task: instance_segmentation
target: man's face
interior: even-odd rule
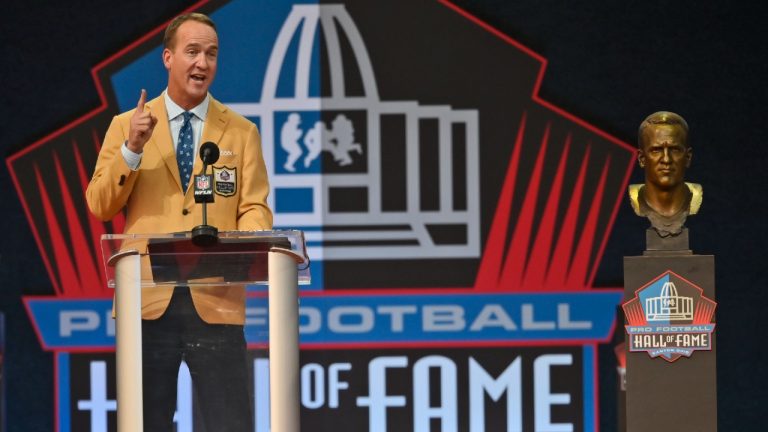
[[[172,48],[166,48],[163,52],[163,62],[169,73],[168,92],[172,100],[184,109],[190,109],[202,102],[206,95],[216,73],[218,49],[218,39],[215,30],[206,24],[191,20],[183,23],[178,27]]]
[[[649,126],[643,131],[642,138],[643,145],[638,154],[638,160],[641,167],[645,169],[646,182],[651,184],[662,190],[672,189],[683,182],[686,169],[690,166],[692,154],[691,148],[686,146],[685,139],[685,132],[679,126],[662,124]]]

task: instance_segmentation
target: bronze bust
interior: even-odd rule
[[[703,193],[701,185],[684,182],[685,171],[690,165],[692,157],[692,149],[688,141],[688,125],[682,117],[672,112],[661,111],[649,115],[641,124],[638,131],[638,163],[645,173],[645,183],[629,185],[629,193],[632,206],[637,215],[647,217],[656,233],[663,238],[680,235],[688,214],[697,214],[702,201]]]

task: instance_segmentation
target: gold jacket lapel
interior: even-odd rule
[[[173,144],[173,140],[170,133],[168,116],[163,97],[162,95],[146,105],[151,106],[151,110],[153,114],[158,120],[148,144],[152,144],[156,146],[161,157],[172,175],[172,177],[176,183],[179,190],[181,190],[180,176],[177,163],[175,150]]]
[[[203,128],[201,142],[200,144],[210,141],[218,145],[229,121],[229,117],[227,113],[228,108],[211,97],[206,120]],[[197,157],[195,168],[200,170],[202,162]]]

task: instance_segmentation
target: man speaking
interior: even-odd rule
[[[165,30],[162,60],[168,72],[167,89],[157,98],[147,101],[146,91],[142,90],[135,109],[116,116],[108,128],[86,196],[91,213],[103,220],[109,220],[125,207],[126,213],[125,233],[165,233],[188,231],[202,223],[202,209],[195,205],[193,188],[189,186],[191,174],[201,170],[202,162],[195,156],[202,142],[213,141],[222,151],[218,169],[226,171],[226,184],[212,186],[217,199],[208,208],[208,223],[222,230],[266,230],[272,228],[272,213],[266,203],[269,188],[258,131],[255,125],[211,97],[208,90],[216,74],[219,45],[215,25],[209,17],[197,12],[176,17]],[[245,287],[162,287],[142,290],[143,381],[144,389],[144,427],[146,431],[173,431],[178,369],[183,359],[188,365],[206,429],[210,431],[254,431],[249,399],[244,331]]]

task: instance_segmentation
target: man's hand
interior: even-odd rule
[[[138,154],[143,152],[143,148],[146,143],[151,137],[155,126],[158,120],[152,114],[148,106],[145,110],[146,94],[146,90],[142,89],[136,110],[131,118],[130,123],[129,137],[127,143],[128,150]]]

